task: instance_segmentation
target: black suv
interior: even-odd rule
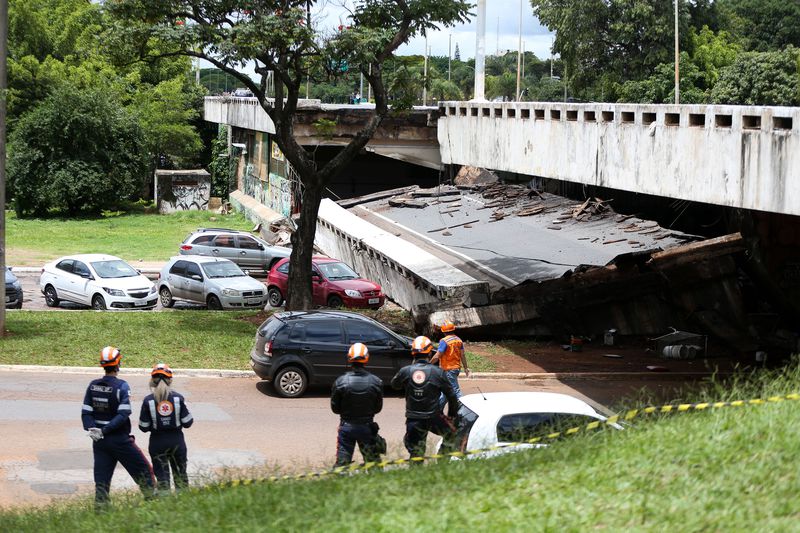
[[[321,310],[284,312],[274,314],[259,327],[255,339],[255,345],[251,353],[251,367],[260,378],[272,382],[278,394],[285,397],[300,397],[310,384],[331,385],[347,368],[347,353],[351,344],[361,342],[368,346],[370,357],[366,368],[387,383],[399,369],[411,362],[410,351],[412,339],[395,333],[373,319],[352,312]]]

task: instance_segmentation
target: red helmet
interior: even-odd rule
[[[100,363],[101,367],[111,367],[120,365],[121,360],[121,355],[120,351],[116,348],[112,346],[106,346],[101,350]]]
[[[413,355],[422,354],[428,354],[432,351],[433,347],[431,340],[425,336],[418,336],[412,341],[411,351]]]
[[[157,363],[153,368],[151,372],[151,377],[162,376],[168,379],[172,379],[173,375],[173,371],[167,364],[163,363]]]
[[[369,359],[369,352],[367,346],[362,343],[355,343],[349,349],[347,358],[349,363],[359,363],[366,364]]]

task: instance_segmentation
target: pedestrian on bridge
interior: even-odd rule
[[[111,480],[117,463],[121,463],[137,484],[146,498],[151,498],[154,493],[153,471],[147,459],[137,445],[131,431],[130,416],[132,411],[130,401],[130,389],[127,382],[118,378],[122,356],[119,350],[112,346],[107,346],[101,350],[100,366],[104,368],[105,374],[102,378],[93,380],[87,388],[83,402],[81,418],[84,427],[93,442],[95,497],[96,508],[101,511],[108,504]]]
[[[429,363],[429,358],[433,350],[432,342],[428,337],[420,336],[413,340],[412,345],[413,363],[400,369],[391,382],[392,388],[405,390],[406,408],[406,430],[404,442],[413,464],[419,462],[412,459],[424,457],[427,437],[429,431],[442,436],[444,440],[442,450],[445,453],[453,449],[456,429],[453,421],[457,414],[459,402],[443,370]],[[448,417],[443,414],[439,400],[441,395],[445,395],[448,405]]]
[[[150,432],[149,451],[158,485],[159,492],[169,492],[171,487],[170,468],[174,477],[175,488],[178,491],[188,486],[187,461],[187,449],[182,428],[190,428],[194,421],[183,396],[171,388],[173,371],[167,364],[159,363],[152,368],[150,386],[152,393],[144,398],[139,419],[139,428],[144,432]]]
[[[332,388],[331,401],[331,408],[334,413],[341,415],[337,438],[337,456],[335,466],[350,465],[357,442],[365,463],[379,461],[381,453],[386,453],[386,442],[378,433],[379,427],[373,417],[383,409],[383,384],[381,379],[367,371],[365,367],[369,359],[369,352],[367,346],[361,343],[355,343],[350,348],[346,358],[352,369],[338,377]]]
[[[469,368],[465,352],[463,341],[453,333],[457,327],[450,321],[445,321],[440,327],[445,336],[440,340],[437,351],[431,359],[432,364],[438,363],[440,368],[444,371],[457,397],[460,398],[462,394],[458,380],[461,368],[465,371],[467,378],[471,377],[471,372]]]

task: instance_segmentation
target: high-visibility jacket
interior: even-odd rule
[[[462,340],[455,335],[448,335],[440,341],[437,352],[440,352],[439,365],[443,370],[449,370],[460,369],[461,365],[462,356],[464,348]]]

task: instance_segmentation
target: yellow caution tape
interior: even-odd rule
[[[535,444],[599,428],[618,424],[621,420],[628,421],[644,415],[655,414],[682,413],[729,407],[741,407],[749,405],[764,405],[786,401],[800,401],[800,393],[790,393],[782,396],[772,396],[765,399],[756,399],[713,402],[702,402],[673,405],[652,406],[629,410],[623,415],[618,414],[601,421],[594,421],[582,426],[569,428],[565,430],[531,438],[520,442],[510,442],[480,449],[434,454],[427,456],[368,462],[363,464],[353,463],[349,465],[335,467],[324,470],[295,474],[257,478],[234,479],[212,485],[214,487],[235,487],[257,483],[325,477],[334,474],[342,475],[358,472],[366,472],[375,468],[382,469],[388,466],[419,464],[429,460],[449,458],[462,458],[474,455],[527,444]]]

